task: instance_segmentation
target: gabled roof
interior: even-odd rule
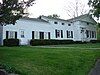
[[[71,19],[66,20],[58,18],[55,18],[44,16],[43,15],[39,17],[44,17],[42,18],[36,18],[23,17],[22,19],[26,20],[30,20],[40,22],[50,23],[44,19],[42,19],[45,18],[55,20],[63,21],[68,22],[78,21],[82,21],[91,23],[96,24],[97,22],[92,18],[93,17],[88,14],[84,14],[86,15],[82,15]]]
[[[42,15],[44,16],[40,16],[48,19],[57,20],[68,22],[78,21],[82,21],[91,23],[96,24],[97,22],[93,19],[91,15],[87,14],[85,14],[71,19],[66,20],[58,18],[49,17]]]
[[[71,19],[66,20],[69,21],[83,21],[93,23],[97,23],[92,17],[92,16],[88,14],[84,14],[86,15],[82,15]]]
[[[68,21],[63,19],[58,18],[48,17],[43,15],[39,17],[44,17],[50,19],[57,20],[64,21]]]
[[[36,18],[34,18],[25,17],[21,18],[21,19],[34,21],[43,22],[47,23],[49,22],[42,19]]]

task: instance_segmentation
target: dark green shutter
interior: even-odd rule
[[[50,39],[50,32],[48,32],[48,39]]]
[[[34,31],[32,31],[32,39],[34,39]]]
[[[63,38],[63,30],[61,30],[61,38]]]
[[[73,31],[71,31],[71,38],[73,38]]]
[[[17,39],[17,32],[15,32],[15,39]]]
[[[57,28],[55,31],[55,36],[57,39]]]
[[[9,31],[6,31],[6,39],[8,39],[8,35]]]
[[[67,32],[67,38],[69,38],[68,31]]]

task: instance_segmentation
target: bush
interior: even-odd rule
[[[19,39],[4,39],[3,42],[4,46],[19,46]]]
[[[89,42],[83,41],[85,42],[79,41],[74,41],[75,44],[84,44]]]
[[[73,40],[48,40],[42,39],[44,40],[38,39],[34,39],[30,40],[30,45],[34,46],[39,45],[53,45],[66,44],[72,44],[73,42]]]
[[[89,42],[94,43],[100,43],[100,40],[92,40]]]

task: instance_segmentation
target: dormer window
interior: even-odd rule
[[[54,24],[58,24],[58,22],[54,22]]]
[[[65,23],[62,23],[62,25],[65,25]]]
[[[71,24],[68,24],[68,26],[71,26]]]

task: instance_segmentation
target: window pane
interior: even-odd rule
[[[21,31],[21,38],[22,38],[26,37],[24,35],[24,31]]]
[[[40,39],[44,39],[44,32],[40,32]]]
[[[54,24],[58,24],[58,22],[54,22]]]
[[[57,30],[57,37],[60,37],[60,30]]]
[[[65,25],[65,23],[62,23],[62,25]]]
[[[71,26],[71,24],[68,24],[68,26]]]
[[[9,31],[9,38],[15,38],[15,32],[13,31]]]
[[[89,32],[90,31],[86,30],[86,35],[87,39],[89,36]]]

